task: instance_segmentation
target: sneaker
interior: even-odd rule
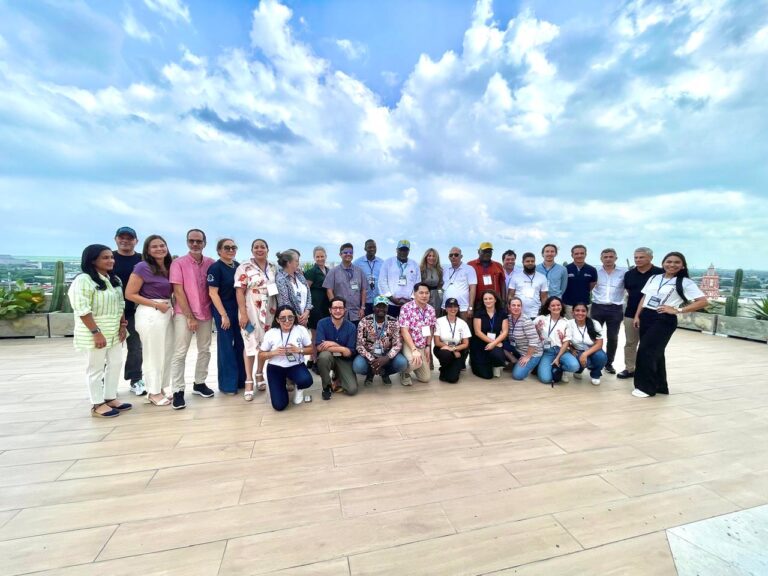
[[[649,395],[642,391],[636,388],[634,388],[631,394],[636,397],[641,398],[645,398],[649,397]]]
[[[325,400],[330,400],[332,396],[332,392],[330,388],[323,388],[322,391],[322,399]]]
[[[502,368],[500,367],[494,367],[493,370],[493,374],[495,378],[500,378],[502,374]]]
[[[194,384],[193,387],[192,393],[201,396],[205,398],[209,398],[214,396],[214,391],[209,388],[205,383],[200,384]]]
[[[578,380],[581,380],[583,376],[581,372],[577,372],[573,374],[574,378]]]
[[[629,371],[625,369],[617,374],[616,377],[619,379],[626,379],[633,378],[634,376],[634,371]]]
[[[561,381],[563,383],[568,383],[571,381],[567,372],[563,372],[562,374]]]
[[[184,391],[182,390],[173,393],[172,408],[175,410],[185,409],[186,405],[184,395]]]
[[[382,382],[383,384],[388,386],[392,385],[392,382],[389,375],[388,374],[384,374],[381,376]]]
[[[296,387],[294,391],[293,399],[293,403],[298,405],[304,402],[304,392],[301,388]]]
[[[592,378],[591,381],[592,384],[596,386],[599,386],[601,382],[599,378]]]
[[[412,380],[411,376],[408,372],[405,372],[401,373],[401,385],[404,386],[412,386]]]
[[[373,383],[373,376],[369,375],[365,378],[364,382],[364,386],[366,386],[367,387],[372,385]]]
[[[142,378],[140,380],[131,383],[130,386],[131,390],[135,395],[140,396],[146,394],[145,384]]]
[[[612,365],[610,363],[605,366],[605,371],[610,374],[616,374],[616,371]]]

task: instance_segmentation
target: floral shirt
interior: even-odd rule
[[[387,315],[383,326],[376,327],[375,315],[372,314],[364,317],[359,323],[357,330],[357,352],[369,362],[373,361],[378,355],[375,353],[377,341],[381,347],[382,353],[392,359],[402,350],[402,340],[397,319]]]
[[[425,326],[430,328],[430,337],[436,325],[436,317],[434,308],[428,304],[423,309],[418,306],[415,301],[410,301],[402,306],[398,322],[400,327],[408,329],[415,346],[418,348],[426,348],[429,336],[425,336],[422,330]]]
[[[266,271],[258,266],[252,258],[238,266],[235,275],[234,288],[245,287],[246,308],[249,319],[260,336],[264,334],[270,328],[276,308],[276,297],[268,295],[268,285],[275,282],[277,271],[274,264],[268,263]]]

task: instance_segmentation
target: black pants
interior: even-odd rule
[[[669,394],[665,361],[665,349],[677,326],[677,317],[672,314],[661,314],[653,310],[645,308],[641,311],[639,332],[640,336],[640,342],[637,354],[634,382],[635,387],[651,396],[658,394]]]
[[[618,343],[618,336],[620,328],[623,322],[623,306],[614,304],[601,304],[593,303],[591,307],[591,318],[601,324],[605,324],[607,328],[607,350],[608,364],[613,364]]]
[[[434,353],[440,363],[439,374],[439,380],[450,383],[457,383],[461,370],[466,365],[467,349],[460,351],[460,357],[456,358],[453,352],[448,349],[440,349],[434,346]]]
[[[487,343],[473,335],[470,343],[471,352],[470,361],[472,372],[477,376],[484,379],[489,379],[493,378],[493,368],[498,367],[504,367],[506,359],[502,346],[496,347],[489,351],[485,350]]]
[[[125,316],[128,323],[127,328],[129,335],[126,341],[127,349],[127,355],[124,367],[124,379],[134,383],[142,379],[142,346],[139,334],[135,328],[135,315]]]

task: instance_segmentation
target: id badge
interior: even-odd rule
[[[342,355],[342,353],[338,352],[334,352],[331,354],[335,357],[341,357]]]
[[[383,349],[381,345],[379,344],[375,344],[373,350],[374,355],[379,356],[383,355]]]
[[[407,284],[407,280],[405,276],[400,276],[398,280],[398,286],[406,286]]]
[[[509,342],[511,347],[516,348],[516,341],[514,339],[510,339]]]
[[[268,296],[276,296],[278,293],[278,289],[276,285],[277,284],[271,283],[267,285],[267,292]]]
[[[552,346],[550,341],[549,340],[545,340],[544,342],[543,340],[543,349],[546,350],[550,349]]]
[[[430,337],[431,335],[431,330],[429,326],[424,326],[421,328],[421,332],[422,336],[426,337]]]
[[[495,340],[497,336],[497,334],[492,332],[490,332],[485,335],[492,340]]]
[[[534,290],[533,286],[528,286],[524,288],[523,292],[523,296],[526,298],[530,299],[534,297]]]
[[[661,299],[657,296],[652,296],[648,301],[645,306],[649,308],[654,310],[659,307],[661,303]]]
[[[350,289],[354,291],[359,291],[359,285],[357,281],[352,281],[350,284]]]
[[[292,353],[290,353],[290,352],[286,354],[286,358],[291,362],[296,362],[297,360],[296,356]]]
[[[492,279],[491,275],[486,275],[483,275],[483,284],[486,285],[492,285]]]
[[[375,286],[375,277],[373,276],[368,276],[368,284],[370,289],[373,289]]]

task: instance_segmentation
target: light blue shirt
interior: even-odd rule
[[[353,264],[357,266],[363,270],[366,281],[366,303],[372,304],[375,297],[379,295],[379,290],[378,281],[383,261],[381,258],[375,256],[373,261],[369,261],[365,255],[353,261]],[[371,278],[373,278],[373,288],[371,285]]]
[[[556,296],[561,298],[566,289],[568,280],[568,273],[566,268],[560,264],[554,263],[550,269],[546,268],[543,263],[536,264],[536,271],[541,273],[547,278],[548,284],[548,296]]]

